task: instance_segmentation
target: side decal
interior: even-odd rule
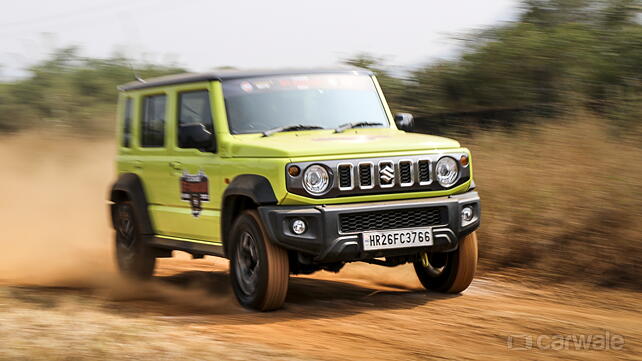
[[[198,217],[202,210],[202,202],[210,202],[209,193],[208,178],[202,170],[197,174],[193,176],[184,170],[180,179],[181,195],[181,200],[190,202],[193,217]]]

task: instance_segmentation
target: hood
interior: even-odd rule
[[[257,134],[233,135],[228,148],[232,157],[272,157],[287,158],[313,156],[330,156],[334,155],[414,151],[454,148],[459,148],[460,144],[452,139],[436,136],[414,133],[408,133],[394,129],[366,129],[352,130],[341,133],[326,130],[277,133],[267,137]]]

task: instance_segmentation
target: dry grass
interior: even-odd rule
[[[264,345],[224,341],[222,337],[202,333],[197,326],[176,325],[145,314],[138,317],[115,312],[113,303],[77,292],[73,293],[52,289],[50,293],[42,289],[0,287],[0,341],[0,361],[37,360],[241,360],[295,360],[300,359],[289,352],[277,350]]]
[[[638,141],[607,135],[607,129],[596,119],[584,118],[546,124],[504,133],[498,132],[481,133],[467,142],[473,153],[475,165],[475,177],[482,199],[483,224],[479,232],[480,238],[481,264],[484,270],[500,270],[510,267],[521,267],[535,274],[560,280],[577,281],[603,285],[615,285],[642,288],[642,268],[638,260],[642,252],[642,164],[637,158],[641,154],[642,144]]]

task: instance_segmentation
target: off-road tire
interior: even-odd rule
[[[452,252],[441,254],[440,257],[446,257],[445,264],[440,272],[436,274],[433,268],[426,268],[421,259],[414,262],[414,267],[418,277],[423,286],[428,290],[447,293],[459,293],[467,289],[474,277],[478,258],[478,243],[475,231],[459,240],[459,246],[457,250]]]
[[[261,311],[268,311],[278,309],[283,305],[287,293],[289,276],[289,261],[287,251],[273,243],[269,240],[258,214],[255,210],[247,210],[237,217],[231,230],[230,265],[230,276],[233,289],[239,303],[244,307]],[[253,258],[257,261],[252,269]]]
[[[116,202],[114,216],[115,234],[115,251],[116,261],[119,271],[125,276],[138,279],[148,279],[153,275],[156,261],[153,251],[146,243],[140,232],[137,221],[134,213],[133,204],[128,201]]]

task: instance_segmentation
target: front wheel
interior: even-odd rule
[[[289,262],[287,252],[282,248],[272,243],[268,238],[257,212],[253,210],[243,212],[237,219],[231,231],[232,241],[230,252],[230,273],[233,290],[240,304],[245,307],[262,311],[267,311],[277,309],[283,305],[287,292],[289,276]]]
[[[414,267],[419,280],[426,289],[440,292],[451,293],[458,293],[463,291],[469,286],[473,279],[477,264],[478,256],[478,243],[476,233],[474,232],[459,240],[459,246],[456,251],[445,253],[430,253],[422,254],[419,260],[414,262]]]

